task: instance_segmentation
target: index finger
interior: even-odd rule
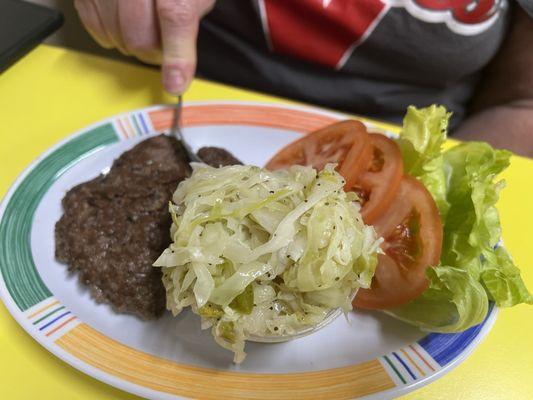
[[[168,92],[174,94],[180,94],[186,89],[193,77],[196,66],[196,56],[197,58],[196,45],[200,16],[195,5],[195,0],[157,0],[157,10],[160,24],[162,45],[163,50],[162,73],[163,85]]]

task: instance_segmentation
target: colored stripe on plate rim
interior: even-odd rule
[[[35,328],[46,336],[48,337],[55,333],[77,319],[68,309],[57,300],[52,297],[47,299],[32,308],[38,307],[36,311],[28,310],[28,315],[27,317]],[[62,334],[67,333],[66,329]]]
[[[148,118],[143,115],[143,112],[132,112],[131,114],[125,115],[120,116],[115,118],[114,122],[115,128],[121,140],[127,140],[131,138],[138,137],[146,136],[155,131],[149,127]]]
[[[139,351],[113,340],[85,324],[81,324],[56,341],[61,348],[93,366],[127,381],[159,392],[195,398],[217,399],[221,398],[240,399],[262,399],[267,392],[270,399],[290,399],[317,398],[318,393],[320,399],[344,399],[358,397],[394,388],[395,385],[377,359],[345,367],[316,371],[288,373],[284,374],[240,372],[215,369],[182,364],[161,358]]]
[[[218,105],[188,105],[183,108],[182,121],[183,126],[214,125],[245,125],[260,126],[292,130],[297,132],[306,133],[317,129],[334,122],[340,118],[302,110],[272,107],[272,106],[254,104],[250,105],[238,104],[220,104]],[[164,131],[171,128],[173,116],[173,109],[168,107],[147,112],[156,131]]]
[[[31,251],[30,236],[33,217],[39,203],[44,195],[53,183],[74,164],[80,159],[97,150],[118,140],[117,135],[111,123],[105,123],[68,141],[39,161],[27,174],[15,189],[6,205],[0,221],[0,272],[6,284],[7,289],[20,310],[24,311],[52,295],[36,271]]]
[[[421,358],[415,358],[413,351],[408,346],[384,355],[381,359],[383,364],[391,377],[398,386],[409,384],[423,379],[432,372],[436,372],[439,368],[432,367],[438,364],[427,354],[422,356],[426,364],[422,363]],[[418,353],[424,352],[422,348],[422,352],[419,349]]]
[[[495,307],[494,303],[490,301],[487,315],[482,323],[476,326],[470,328],[464,332],[447,334],[431,333],[417,342],[440,366],[445,366],[454,360],[458,355],[462,353],[465,349],[478,335],[482,328],[487,322]]]

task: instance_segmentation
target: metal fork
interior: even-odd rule
[[[183,101],[182,99],[182,95],[178,95],[178,101],[174,107],[173,123],[170,132],[175,138],[181,142],[186,151],[190,161],[197,162],[203,162],[192,149],[185,139],[182,133],[181,126],[181,121],[182,105]]]

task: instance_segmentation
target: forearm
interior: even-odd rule
[[[454,132],[454,137],[463,140],[481,140],[489,142],[495,147],[508,149],[522,156],[533,157],[533,99],[529,100],[524,100],[491,107],[478,112],[472,115],[463,122]]]
[[[454,137],[463,140],[480,140],[487,141],[495,147],[511,150],[517,154],[528,157],[533,157],[533,99],[531,100],[524,100],[496,106],[485,109],[472,115],[463,122],[454,132]]]
[[[456,137],[465,140],[486,140],[496,147],[509,149],[520,155],[533,157],[533,52],[531,46],[533,42],[533,19],[522,10],[517,4],[513,2],[513,12],[508,34],[498,54],[487,67],[470,105],[471,115],[456,129]]]

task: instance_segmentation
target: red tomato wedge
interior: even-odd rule
[[[375,220],[374,226],[378,235],[383,237],[386,241],[381,246],[385,254],[378,255],[379,261],[370,289],[360,289],[352,304],[356,307],[370,309],[383,309],[392,308],[406,303],[416,298],[429,286],[425,274],[427,268],[438,264],[441,254],[443,230],[439,213],[434,200],[424,185],[412,177],[404,176],[401,180],[396,196],[387,211]]]
[[[327,163],[338,163],[338,172],[350,183],[355,182],[359,175],[367,166],[372,154],[372,148],[370,144],[370,138],[367,132],[365,125],[358,121],[352,120],[346,120],[328,126],[308,134],[280,150],[267,164],[266,168],[272,170],[284,169],[294,165],[303,165],[310,166],[321,171]]]
[[[366,224],[371,224],[380,216],[385,212],[393,200],[400,184],[403,174],[403,162],[400,150],[397,144],[392,140],[381,134],[370,134],[370,137],[373,151],[371,160],[366,169],[354,183],[347,180],[345,191],[355,191],[360,197],[362,206],[361,213]]]

